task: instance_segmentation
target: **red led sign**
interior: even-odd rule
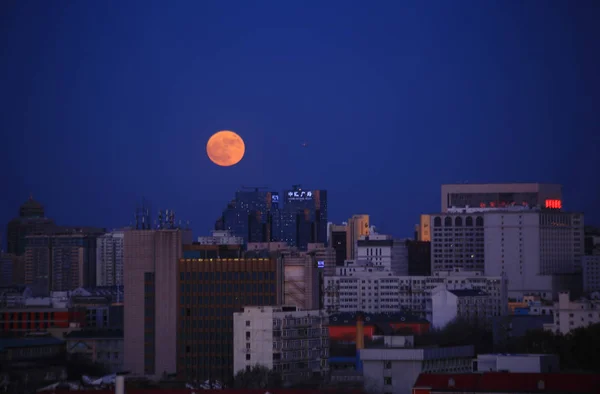
[[[545,200],[545,208],[554,209],[560,209],[562,208],[562,204],[561,200],[551,199],[547,200]]]

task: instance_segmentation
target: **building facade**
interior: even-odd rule
[[[284,205],[281,214],[281,236],[280,240],[285,242],[292,247],[296,247],[301,250],[306,250],[309,243],[319,243],[327,245],[327,233],[328,202],[326,190],[305,190],[299,185],[293,185],[292,188],[283,192]]]
[[[394,240],[391,236],[371,233],[369,236],[361,236],[357,242],[355,261],[373,267],[373,270],[391,272],[396,275],[408,275],[408,268],[409,264],[408,257],[408,249],[405,240]]]
[[[52,219],[46,218],[44,208],[41,204],[30,197],[29,200],[22,204],[19,210],[19,216],[10,221],[7,226],[7,252],[19,256],[24,255],[27,242],[26,241],[26,236],[37,234],[43,234],[55,227],[55,223]]]
[[[562,186],[555,184],[525,183],[508,183],[506,184],[446,184],[441,186],[441,212],[446,213],[451,208],[456,208],[460,209],[469,208],[502,208],[516,206],[538,207],[542,208],[548,205],[558,208],[562,208]]]
[[[124,231],[113,231],[113,232],[102,235],[97,238],[96,261],[96,286],[123,286],[123,255]]]
[[[177,373],[180,378],[199,381],[212,380],[229,383],[233,377],[233,341],[234,335],[233,314],[245,306],[260,305],[280,305],[283,300],[283,267],[280,259],[274,258],[240,259],[181,259],[178,264],[176,317],[177,333],[174,337],[177,341]]]
[[[111,373],[123,372],[124,348],[123,330],[88,330],[75,330],[68,333],[64,336],[66,343],[66,349],[68,357],[74,361],[79,361],[96,363],[102,365]]]
[[[359,268],[344,267],[338,269],[338,275],[324,278],[324,306],[329,313],[346,312],[392,313],[401,311],[410,312],[431,321],[433,312],[432,307],[432,291],[440,286],[449,290],[478,290],[489,294],[499,315],[505,315],[507,311],[507,282],[505,278],[500,277],[487,277],[477,272],[467,272],[439,273],[433,276],[395,276],[388,272],[379,273],[367,272]]]
[[[596,292],[600,291],[600,255],[587,255],[582,258],[583,287],[584,292],[589,293]]]
[[[441,329],[453,321],[459,319],[474,324],[491,328],[494,318],[503,315],[506,311],[502,304],[485,292],[478,290],[447,290],[444,286],[434,290],[432,296],[432,323],[435,328]]]
[[[182,256],[182,230],[128,230],[124,232],[124,345],[124,368],[135,375],[160,376],[164,373],[171,374],[177,371],[177,314],[178,276],[177,262]]]
[[[335,260],[336,266],[341,266],[347,258],[347,225],[345,224],[340,225],[330,224],[329,229],[328,245],[335,250]]]
[[[370,226],[369,215],[361,214],[359,215],[354,215],[349,219],[347,223],[346,237],[346,259],[350,260],[354,260],[356,257],[357,241],[363,236],[368,236],[370,233]]]
[[[329,371],[328,364],[329,341],[328,336],[328,316],[321,310],[301,310],[294,307],[284,307],[258,306],[256,307],[244,307],[242,312],[236,312],[233,316],[233,332],[234,336],[233,345],[234,373],[245,370],[257,364],[262,365],[281,374],[283,381],[287,383],[298,383],[312,378],[316,375],[323,377],[327,376]]]
[[[582,299],[578,301],[571,301],[569,292],[560,292],[558,300],[554,305],[554,323],[543,326],[544,328],[564,335],[577,328],[584,327],[593,324],[600,323],[600,301],[596,300]]]

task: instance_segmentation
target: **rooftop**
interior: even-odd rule
[[[107,339],[111,338],[118,339],[124,337],[123,330],[118,329],[92,330],[87,330],[75,330],[68,333],[64,335],[65,339]]]
[[[59,345],[65,342],[61,340],[53,337],[32,337],[28,338],[0,338],[0,351],[3,351],[7,349],[14,348],[32,347],[41,346]]]
[[[449,290],[451,293],[458,297],[468,297],[485,296],[490,295],[486,293],[479,290],[474,290],[468,289],[466,290]]]
[[[404,313],[339,313],[330,315],[330,326],[356,325],[357,316],[362,315],[363,319],[365,325],[381,323],[387,324],[392,323],[428,323],[428,321],[412,314]]]
[[[420,374],[413,388],[429,388],[438,392],[455,392],[459,391],[478,392],[543,393],[562,393],[577,394],[600,393],[600,375],[584,374],[556,374],[534,373],[512,373],[491,372],[487,373],[457,374]]]

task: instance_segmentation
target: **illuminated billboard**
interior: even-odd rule
[[[317,263],[317,267],[320,268],[324,268],[325,266],[325,265],[324,261],[318,261]]]
[[[313,195],[312,191],[307,191],[298,190],[294,191],[291,191],[287,192],[287,201],[299,201],[312,200],[313,196]]]

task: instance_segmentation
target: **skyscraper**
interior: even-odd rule
[[[349,261],[355,259],[356,255],[357,243],[361,236],[368,236],[370,232],[369,221],[369,215],[363,215],[354,215],[348,220],[347,227],[347,239],[346,244],[347,250],[346,257]]]
[[[327,244],[327,190],[308,190],[302,189],[300,185],[293,185],[292,189],[284,191],[284,205],[281,215],[282,241],[286,242],[289,246],[295,246],[302,250],[306,250],[309,243],[318,243]]]

